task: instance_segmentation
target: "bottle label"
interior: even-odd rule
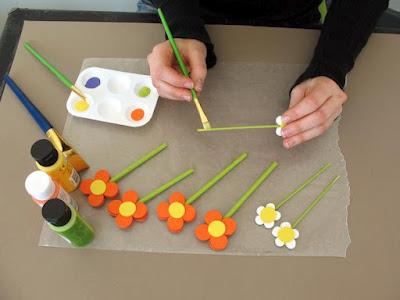
[[[72,167],[72,171],[69,179],[76,187],[80,182],[80,177],[77,171],[73,168]]]

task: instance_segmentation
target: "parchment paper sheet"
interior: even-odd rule
[[[337,123],[323,136],[289,151],[282,147],[280,138],[270,129],[204,133],[195,132],[201,125],[193,103],[167,101],[160,98],[153,119],[143,128],[130,128],[68,116],[63,135],[90,163],[91,169],[82,177],[92,177],[97,169],[106,168],[114,175],[131,162],[163,142],[168,142],[169,148],[119,182],[121,190],[134,189],[142,196],[188,168],[195,167],[196,173],[162,195],[149,202],[149,219],[144,223],[135,223],[130,229],[122,231],[115,226],[114,219],[107,214],[105,206],[99,209],[90,208],[79,191],[72,194],[80,205],[80,212],[95,227],[96,239],[87,248],[154,252],[253,255],[338,256],[344,257],[350,241],[347,224],[347,207],[349,203],[349,187],[345,161],[338,144],[338,127]],[[238,62],[220,62],[216,67],[209,71],[205,88],[200,98],[211,124],[215,127],[242,124],[259,124],[274,123],[275,117],[284,111],[288,104],[288,90],[304,66],[296,65]],[[280,209],[283,221],[293,221],[322,190],[325,185],[337,174],[342,176],[336,185],[299,226],[300,235],[295,251],[276,247],[270,230],[255,224],[256,208],[269,202],[276,203],[327,162],[332,162],[333,166],[306,189]],[[229,245],[226,250],[218,253],[209,250],[207,244],[198,241],[194,235],[195,226],[203,221],[204,213],[210,209],[218,209],[225,213],[259,175],[274,159],[280,164],[272,175],[243,206],[234,217],[238,224],[237,232],[229,239]],[[167,230],[165,222],[159,221],[155,211],[158,203],[173,191],[180,191],[189,196],[243,151],[249,152],[249,157],[217,185],[194,203],[198,214],[196,221],[185,225],[183,232],[173,235]],[[145,59],[86,59],[82,68],[94,66],[118,70],[149,74]],[[69,247],[66,242],[48,229],[45,223],[40,238],[40,246]]]

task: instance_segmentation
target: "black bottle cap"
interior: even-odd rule
[[[55,226],[60,227],[66,224],[70,221],[72,215],[71,210],[62,200],[58,199],[51,199],[46,202],[42,208],[42,215],[45,220],[51,224]]]
[[[31,148],[31,154],[34,159],[42,166],[46,167],[51,166],[57,162],[58,158],[58,153],[57,151],[51,142],[46,139],[41,139],[33,144]]]

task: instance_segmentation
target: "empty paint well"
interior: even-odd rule
[[[112,93],[121,94],[126,93],[129,89],[131,85],[131,80],[129,76],[121,75],[117,75],[119,76],[115,76],[110,79],[108,84],[108,88]]]
[[[115,98],[112,97],[108,98],[99,104],[98,108],[98,112],[103,118],[110,119],[115,119],[119,118],[121,114],[122,106],[120,100],[119,100]]]

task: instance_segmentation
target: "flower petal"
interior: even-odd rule
[[[219,211],[215,210],[209,210],[205,215],[205,221],[208,225],[209,224],[213,221],[218,220],[222,220],[222,215]]]
[[[278,237],[278,233],[280,229],[280,227],[279,226],[275,226],[272,231],[272,235],[275,237]]]
[[[186,222],[192,222],[196,217],[196,212],[195,208],[191,205],[187,204],[185,204],[185,213],[183,217],[183,220]]]
[[[108,171],[104,169],[97,171],[95,175],[95,179],[99,179],[105,182],[106,184],[110,179],[110,175]]]
[[[104,203],[104,196],[102,195],[93,195],[93,194],[88,196],[88,203],[93,207],[97,207],[95,208],[102,206]]]
[[[282,247],[284,244],[285,243],[278,238],[276,238],[275,241],[275,245],[278,247]]]
[[[114,200],[110,201],[107,207],[108,213],[112,216],[117,216],[119,212],[119,207],[122,202],[121,200]]]
[[[282,222],[280,225],[281,228],[290,227],[291,229],[291,224],[288,222]]]
[[[293,230],[295,234],[294,238],[297,239],[299,236],[299,231],[297,229],[293,229]]]
[[[296,241],[294,240],[290,241],[292,242],[286,243],[286,247],[291,250],[295,248],[296,246]]]
[[[209,245],[212,250],[219,251],[223,250],[227,247],[228,243],[228,238],[224,235],[221,236],[217,238],[213,237],[211,237],[209,241]]]
[[[93,181],[92,179],[86,179],[82,180],[82,181],[80,185],[80,190],[83,194],[88,195],[92,194],[91,193],[90,186]]]
[[[276,214],[275,221],[277,221],[281,219],[281,213],[278,211],[276,211]]]
[[[255,218],[255,223],[258,225],[263,225],[263,222],[260,216],[258,214]]]
[[[113,182],[108,182],[106,185],[106,191],[104,192],[104,196],[108,198],[113,198],[117,196],[119,192],[119,188],[117,183]]]
[[[275,209],[275,205],[273,203],[269,203],[265,206],[268,207]]]
[[[178,192],[173,192],[169,198],[169,201],[170,203],[175,202],[185,203],[185,197],[182,193]]]
[[[225,224],[225,235],[230,236],[234,234],[236,230],[237,226],[235,220],[231,218],[225,218],[221,221]]]
[[[198,239],[202,241],[206,241],[210,239],[210,236],[208,230],[208,225],[203,223],[203,224],[198,225],[195,231],[195,234]]]
[[[263,206],[259,206],[258,208],[257,206],[256,212],[259,216],[260,215],[262,210],[266,207]]]
[[[148,217],[148,213],[146,213],[146,215],[142,218],[135,219],[135,221],[140,222],[145,222],[146,221]]]
[[[157,207],[157,214],[159,219],[164,221],[167,220],[170,215],[169,214],[168,207],[169,209],[169,203],[165,201],[161,201]]]
[[[270,229],[274,226],[275,222],[271,222],[269,223],[264,223],[264,227],[268,229]]]
[[[132,190],[129,190],[125,192],[122,197],[122,201],[124,202],[129,201],[135,203],[137,202],[138,198],[138,193],[137,195],[136,191]]]
[[[131,216],[127,217],[121,216],[123,215],[118,214],[115,219],[115,222],[118,227],[122,229],[125,229],[131,226],[133,222],[133,217]]]
[[[183,230],[184,222],[182,218],[177,219],[170,217],[169,217],[167,221],[167,225],[170,232],[174,233],[178,233]]]
[[[145,218],[148,212],[147,205],[144,203],[139,201],[139,202],[136,203],[136,210],[134,215],[132,216],[136,219],[141,219]]]

